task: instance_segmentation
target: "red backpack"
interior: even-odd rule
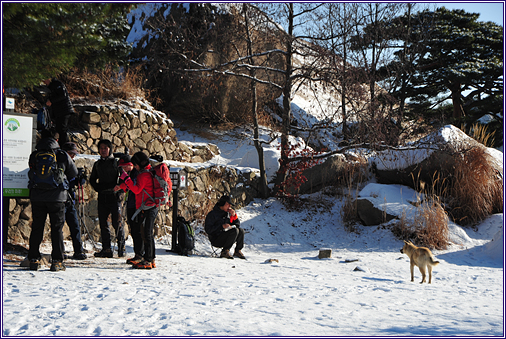
[[[151,174],[153,179],[153,196],[150,196],[145,190],[145,192],[154,203],[158,207],[162,205],[169,205],[170,203],[169,197],[172,189],[172,183],[170,177],[170,171],[167,165],[163,162],[150,169]]]
[[[168,167],[165,163],[160,163],[149,170],[153,180],[153,195],[150,195],[144,188],[143,190],[144,192],[154,204],[157,207],[164,205],[170,205],[169,195],[172,189],[172,182],[170,178],[170,171]],[[131,218],[132,220],[143,210],[151,209],[154,205],[147,206],[145,201],[143,201],[141,206],[139,207]]]

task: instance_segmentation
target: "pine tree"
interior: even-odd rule
[[[127,15],[133,4],[107,3],[3,3],[3,63],[4,87],[13,87],[22,88],[40,84],[41,80],[53,77],[76,66],[94,68],[99,68],[110,62],[120,63],[125,60],[130,51],[126,38],[130,30],[127,19]]]
[[[412,83],[417,92],[411,94],[426,99],[441,97],[446,93],[453,102],[453,118],[460,118],[475,111],[481,111],[480,116],[487,112],[476,108],[491,101],[495,97],[502,96],[503,88],[503,28],[491,22],[481,22],[477,21],[479,14],[466,12],[462,10],[455,10],[449,11],[443,7],[434,12],[423,13],[424,16],[430,15],[434,17],[433,25],[427,38],[424,42],[424,48],[421,54],[422,56],[417,62],[417,71]],[[413,30],[413,35],[420,35],[422,30],[428,28],[418,24],[418,30]]]

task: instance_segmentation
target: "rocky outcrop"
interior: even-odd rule
[[[471,138],[459,129],[453,126],[448,125],[433,133],[421,140],[411,147],[402,149],[393,149],[381,152],[375,158],[372,165],[375,169],[375,175],[379,183],[392,184],[400,184],[415,187],[421,182],[430,183],[437,178],[437,173],[442,178],[449,177],[454,171],[455,160],[453,157],[457,154],[462,154],[474,148],[484,149],[490,156],[490,163],[501,176],[502,181],[503,166],[502,162],[493,160],[496,158],[502,158],[502,155],[496,155],[492,154],[499,151],[485,147],[484,145]]]
[[[454,221],[460,224],[471,224],[483,219],[489,215],[503,212],[503,156],[502,152],[486,147],[470,137],[454,126],[448,125],[407,147],[391,149],[379,153],[370,159],[378,183],[387,184],[400,184],[424,192],[439,195],[444,202],[446,211]],[[377,210],[379,205],[391,206],[390,202],[377,202],[371,207],[371,197],[365,197],[361,194],[357,201],[358,213],[364,224],[371,225],[382,223],[390,218],[386,215],[382,218]],[[393,213],[391,217],[400,215]]]
[[[358,180],[363,181],[371,175],[365,159],[351,154],[338,154],[324,160],[324,161],[314,166],[304,170],[302,174],[307,180],[301,184],[297,193],[304,194],[312,193],[320,190],[325,187],[345,184],[347,182],[355,182]]]

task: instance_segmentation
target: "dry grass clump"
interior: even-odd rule
[[[90,71],[86,69],[74,69],[70,72],[62,76],[61,79],[65,84],[71,96],[81,96],[89,98],[105,99],[114,98],[122,99],[143,98],[148,94],[143,88],[144,76],[140,67],[132,67],[124,69],[119,69],[110,65],[102,70],[94,71]]]
[[[454,220],[462,225],[472,224],[482,220],[494,213],[503,213],[503,187],[502,174],[497,172],[492,164],[491,157],[482,147],[475,147],[465,152],[454,156],[454,171],[451,186],[449,190],[449,195],[448,202],[452,210],[451,214]]]
[[[399,221],[392,229],[395,236],[402,240],[408,240],[420,246],[441,250],[446,249],[449,243],[448,238],[449,234],[448,221],[449,219],[438,197],[434,196],[421,203],[414,216],[413,220],[408,220],[404,213]]]
[[[413,176],[414,185],[421,193],[419,197],[417,199],[420,203],[416,204],[417,208],[411,221],[407,219],[405,211],[402,214],[399,221],[393,226],[392,231],[397,238],[413,242],[419,246],[427,247],[433,249],[446,249],[448,245],[449,230],[448,226],[449,218],[445,210],[440,198],[446,194],[447,179],[441,179],[439,174],[434,173],[430,185]],[[421,194],[426,197],[421,201]]]
[[[448,223],[449,219],[438,197],[432,197],[427,201],[423,202],[414,218],[413,223],[417,232],[417,242],[423,246],[435,249],[446,249],[449,243],[448,240],[449,232]]]
[[[362,184],[366,179],[367,160],[359,157],[358,161],[351,162],[347,162],[343,169],[342,173],[339,178],[338,183],[344,185],[346,188],[346,192],[344,195],[344,203],[340,212],[341,217],[347,230],[351,232],[355,231],[353,227],[353,224],[359,221],[356,197]]]
[[[482,144],[487,147],[493,147],[495,143],[495,131],[489,132],[488,129],[488,125],[478,124],[480,123],[474,123],[470,128],[466,134],[467,134],[474,139]],[[465,132],[465,126],[461,126],[461,130]]]

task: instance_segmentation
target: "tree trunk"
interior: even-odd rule
[[[288,21],[288,35],[286,38],[286,61],[285,82],[283,90],[283,101],[282,124],[281,146],[280,169],[278,172],[275,183],[277,187],[286,180],[286,167],[288,164],[289,138],[291,127],[290,129],[291,115],[291,102],[292,80],[292,56],[293,50],[292,41],[294,25],[294,20],[293,3],[288,3],[287,5],[289,10]]]
[[[453,114],[453,118],[460,118],[464,116],[465,114],[462,104],[461,99],[460,83],[451,90],[452,94]]]
[[[252,80],[251,82],[252,102],[252,110],[254,118],[254,145],[257,151],[258,155],[260,175],[260,182],[259,193],[262,198],[267,198],[269,195],[269,191],[267,182],[267,178],[265,168],[265,163],[263,149],[259,139],[258,105],[256,81]],[[249,17],[247,13],[247,5],[245,2],[243,5],[243,9],[245,20],[247,38],[248,54],[253,56],[252,49],[252,43],[249,28]],[[255,71],[253,68],[250,72],[250,76],[255,79]],[[253,57],[249,59],[251,65],[255,65]]]

